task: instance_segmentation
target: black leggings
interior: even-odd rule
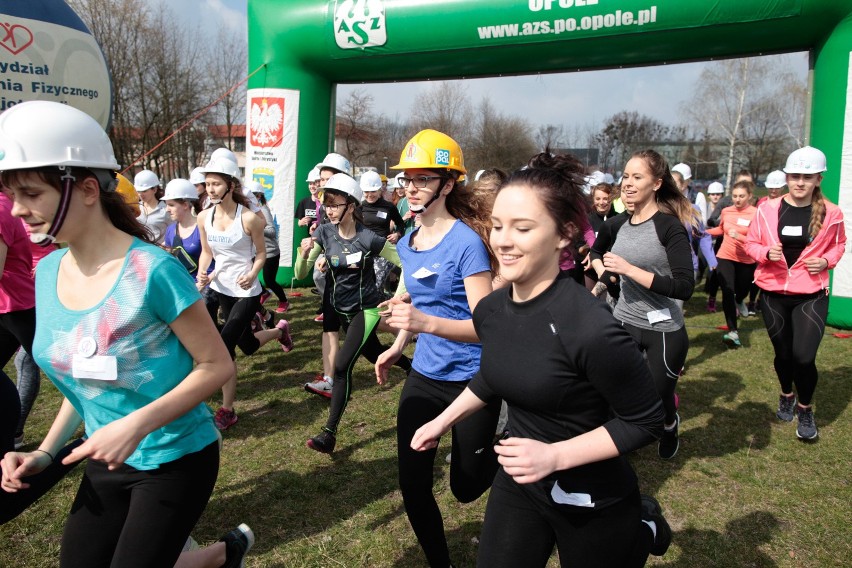
[[[445,568],[451,564],[440,510],[432,491],[436,448],[420,452],[411,449],[410,444],[416,430],[436,417],[454,401],[467,385],[468,381],[455,382],[432,380],[412,369],[402,389],[397,416],[398,471],[400,487],[408,519],[431,567]],[[492,447],[501,405],[499,398],[454,426],[452,430],[452,455],[450,467],[450,486],[455,498],[464,503],[471,502],[483,494],[491,484],[498,467],[497,456]]]
[[[371,308],[355,313],[340,313],[336,314],[346,333],[345,341],[337,354],[334,364],[334,377],[329,415],[325,428],[336,434],[338,425],[351,397],[352,385],[352,371],[359,356],[363,354],[373,364],[386,349],[379,340],[376,334],[376,328],[380,318],[377,308]],[[405,369],[410,369],[410,361],[404,354],[396,364]]]
[[[259,350],[260,344],[250,327],[252,319],[260,307],[259,296],[243,297],[239,298],[216,292],[223,318],[225,322],[221,330],[221,336],[232,358],[235,359],[236,355],[235,350],[237,346],[248,356]]]
[[[172,567],[177,560],[189,534],[206,506],[217,478],[219,463],[218,442],[213,442],[202,450],[161,465],[158,469],[143,471],[123,464],[111,472],[103,462],[89,460],[79,489],[65,525],[60,553],[60,568],[104,568],[112,566],[125,568]]]
[[[708,295],[709,298],[713,298],[715,300],[719,286],[718,270],[711,270],[705,282],[705,291]],[[714,240],[713,251],[714,249],[714,254],[718,254],[723,239],[720,237]]]
[[[723,308],[727,326],[730,331],[737,331],[737,304],[741,303],[749,294],[757,264],[746,264],[726,259],[719,259],[717,270],[723,296]]]
[[[688,335],[684,327],[672,332],[662,332],[644,329],[622,322],[622,326],[628,331],[637,343],[641,351],[645,353],[650,370],[653,377],[656,389],[662,400],[666,415],[665,424],[671,424],[675,422],[676,409],[674,397],[675,389],[679,375],[687,356],[689,345]]]
[[[477,566],[493,568],[546,567],[555,543],[558,547],[561,566],[599,568],[620,567],[631,568],[644,566],[654,539],[651,528],[642,521],[638,486],[624,499],[602,509],[590,510],[564,505],[548,506],[538,501],[501,469],[495,478],[488,500],[478,553]]]
[[[281,285],[277,282],[276,278],[279,268],[280,254],[272,256],[268,256],[263,266],[262,273],[265,287],[273,292],[280,302],[285,302],[288,300],[285,292]]]
[[[2,408],[0,414],[0,449],[7,448],[4,452],[0,453],[0,459],[5,452],[13,450],[13,441],[21,416],[21,404],[18,392],[11,378],[2,370],[12,358],[18,348],[22,346],[28,353],[32,353],[32,346],[35,330],[35,307],[30,309],[15,311],[0,314],[0,399],[2,399]]]
[[[818,373],[815,363],[816,354],[824,332],[829,300],[827,293],[823,291],[814,294],[800,295],[784,295],[762,290],[761,294],[762,312],[767,331],[775,351],[774,365],[783,394],[791,394],[795,385],[799,403],[806,406],[811,404],[818,379]]]

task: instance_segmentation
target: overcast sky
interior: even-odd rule
[[[686,63],[640,68],[469,80],[464,81],[468,95],[474,104],[487,96],[498,110],[506,114],[521,116],[534,125],[545,124],[565,125],[568,129],[592,124],[598,129],[604,119],[622,110],[635,111],[655,118],[668,125],[683,123],[679,108],[691,97],[705,63]],[[246,0],[155,0],[167,5],[179,19],[194,24],[194,29],[211,30],[225,25],[244,35],[247,29]],[[409,112],[410,104],[418,90],[428,88],[428,84],[411,82],[364,85],[341,85],[337,100],[342,101],[355,88],[365,87],[375,100],[375,110],[393,118],[397,115],[403,117]],[[807,57],[804,53],[782,56],[790,67],[804,78],[807,72]],[[517,105],[523,100],[523,108]]]

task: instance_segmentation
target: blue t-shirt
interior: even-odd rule
[[[100,303],[86,310],[71,310],[62,305],[56,293],[59,264],[67,249],[54,251],[37,265],[36,283],[37,324],[33,347],[35,360],[85,421],[86,434],[90,436],[100,428],[152,402],[170,391],[188,375],[193,367],[193,359],[168,325],[200,298],[192,278],[176,259],[158,247],[134,239],[127,253],[121,272],[112,289]],[[210,409],[202,402],[184,415],[147,435],[125,463],[140,470],[156,469],[161,465],[202,449],[217,439]],[[96,356],[116,357],[118,373],[117,381],[72,377],[73,355],[90,355],[93,350]]]
[[[413,305],[424,313],[448,319],[463,320],[472,318],[463,279],[474,274],[490,271],[489,257],[485,246],[477,233],[460,221],[456,221],[447,234],[437,246],[428,250],[414,250],[411,246],[411,238],[417,231],[403,237],[397,245],[397,251],[402,262],[406,288],[411,296]],[[453,341],[422,332],[418,338],[412,365],[420,374],[436,380],[455,381],[470,380],[478,370],[481,350],[480,344]]]

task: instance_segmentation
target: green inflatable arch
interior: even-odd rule
[[[847,220],[852,219],[852,65],[852,4],[847,0],[716,0],[709,2],[674,0],[327,0],[249,0],[249,70],[261,68],[248,82],[247,174],[264,184],[281,227],[293,227],[293,231],[281,230],[282,266],[278,279],[290,283],[294,250],[306,232],[293,222],[295,201],[307,195],[306,174],[332,147],[335,83],[436,79],[570,71],[660,64],[791,51],[813,50],[813,81],[810,144],[826,152],[829,168],[822,183],[825,196],[842,207]],[[844,259],[833,273],[830,325],[852,329],[852,256],[847,249]]]

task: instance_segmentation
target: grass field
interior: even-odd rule
[[[644,492],[658,497],[675,534],[668,555],[649,564],[676,567],[807,567],[850,566],[852,555],[852,469],[852,425],[849,404],[852,393],[852,340],[835,338],[828,329],[817,358],[821,376],[814,401],[820,441],[809,445],[796,440],[795,424],[781,423],[773,416],[779,390],[772,366],[772,350],[759,315],[741,322],[742,350],[728,351],[721,342],[723,315],[704,312],[705,295],[698,293],[687,305],[687,324],[691,343],[686,373],[679,382],[682,447],[674,460],[665,463],[656,457],[656,445],[631,456]],[[250,358],[239,358],[238,424],[226,432],[217,488],[193,536],[201,543],[209,542],[242,521],[252,525],[258,540],[247,561],[248,567],[425,567],[425,561],[405,517],[396,481],[395,412],[403,375],[395,368],[389,386],[377,387],[370,365],[362,360],[356,369],[354,394],[343,420],[334,457],[317,454],[305,447],[305,439],[318,433],[327,415],[328,401],[305,392],[301,385],[320,369],[319,325],[311,322],[318,300],[303,289],[304,296],[292,298],[289,314],[297,349],[285,356],[274,341]],[[56,567],[62,525],[79,480],[80,467],[35,506],[0,530],[0,567]],[[473,567],[485,498],[465,506],[454,501],[448,487],[447,450],[441,448],[435,470],[435,489],[442,507],[454,563]],[[45,380],[26,432],[27,447],[33,450],[48,428],[60,402],[56,389]]]

